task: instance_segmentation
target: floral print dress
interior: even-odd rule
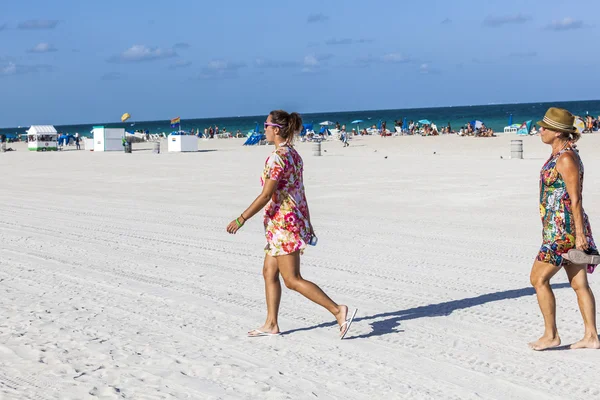
[[[308,218],[308,207],[305,195],[303,181],[303,161],[297,151],[290,145],[281,145],[267,158],[261,179],[261,186],[269,179],[277,181],[277,187],[265,209],[264,218],[265,235],[267,240],[266,253],[272,256],[288,255],[297,251],[302,252],[311,238],[310,225]]]
[[[560,156],[567,151],[574,151],[579,161],[579,170],[580,188],[582,192],[583,186],[584,167],[575,148],[569,146],[556,154],[551,156],[541,169],[540,178],[540,211],[543,227],[543,243],[536,259],[560,267],[563,262],[563,254],[576,247],[575,238],[575,224],[571,204],[571,200],[567,191],[565,182],[556,168],[556,164]],[[595,251],[597,250],[594,242],[588,216],[584,213],[584,231],[590,250]],[[587,269],[590,274],[594,271],[595,265],[588,265]]]

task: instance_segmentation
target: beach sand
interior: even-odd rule
[[[538,209],[538,172],[551,150],[536,137],[524,138],[524,160],[509,160],[512,135],[493,138],[448,137],[355,137],[347,149],[338,141],[323,143],[323,157],[312,156],[312,143],[296,144],[305,161],[305,186],[319,245],[308,248],[302,259],[302,275],[320,285],[335,301],[360,309],[346,340],[340,341],[332,315],[284,286],[279,323],[286,335],[270,338],[246,338],[246,332],[263,324],[266,313],[262,275],[264,241],[261,216],[253,217],[235,237],[224,229],[260,192],[259,177],[271,146],[243,147],[241,139],[199,140],[201,153],[173,153],[151,154],[150,145],[135,145],[133,154],[78,151],[30,154],[22,144],[8,144],[18,151],[0,154],[2,176],[0,232],[0,399],[305,399],[587,399],[600,396],[600,352],[594,350],[531,352],[526,343],[542,335],[543,323],[528,274],[541,242],[541,224]],[[593,226],[600,233],[600,135],[584,135],[579,145],[586,168],[584,205]],[[561,270],[553,281],[557,300],[558,326],[565,346],[580,339],[584,330],[575,295]],[[600,293],[599,271],[590,276],[592,288]]]

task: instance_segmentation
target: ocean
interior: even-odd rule
[[[474,120],[480,120],[496,131],[501,131],[508,123],[510,113],[513,117],[513,123],[520,123],[531,119],[534,123],[542,118],[547,108],[554,106],[566,108],[573,113],[583,117],[590,115],[596,117],[600,116],[600,100],[586,101],[485,105],[427,108],[385,110],[374,110],[339,112],[311,113],[302,114],[303,123],[313,123],[316,129],[319,123],[325,121],[339,122],[346,125],[348,130],[357,127],[349,123],[354,120],[364,120],[359,125],[360,129],[377,124],[381,121],[386,121],[387,127],[393,129],[394,121],[404,119],[416,121],[423,119],[427,119],[435,123],[440,129],[449,123],[457,130],[468,122]],[[218,125],[220,129],[235,133],[238,129],[245,133],[254,129],[257,122],[262,130],[262,123],[266,120],[266,115],[253,116],[188,119],[182,118],[181,129],[188,131],[192,129],[203,131],[206,127]],[[109,121],[85,124],[71,125],[55,125],[56,129],[62,133],[73,134],[77,132],[84,136],[89,136],[93,126],[121,127],[130,132],[137,130],[148,130],[152,133],[171,132],[170,120],[144,121],[138,121],[131,119],[125,123]],[[12,136],[26,133],[27,127],[18,128],[0,128],[0,132]]]

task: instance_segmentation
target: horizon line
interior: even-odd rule
[[[600,101],[600,99],[593,99],[591,100],[578,100],[556,101],[547,101],[539,102],[539,101],[519,103],[491,103],[485,104],[463,105],[430,106],[426,107],[394,108],[374,109],[335,111],[303,112],[298,112],[302,115],[323,114],[331,113],[334,114],[343,113],[354,113],[380,111],[386,112],[391,111],[396,111],[430,109],[465,107],[507,106],[512,105],[542,104],[553,103],[561,103],[586,102]],[[265,114],[257,114],[255,115],[221,116],[188,118],[181,117],[182,120],[194,120],[217,119],[224,119],[243,118],[258,117]],[[70,127],[68,126],[89,125],[114,124],[124,124],[128,122],[114,121],[116,122],[77,123],[59,124],[52,124],[53,126]],[[162,119],[139,121],[133,121],[136,123],[153,123],[163,121],[170,121],[171,117]],[[22,129],[26,126],[21,126],[20,128],[18,127],[0,127],[1,130],[18,129]]]

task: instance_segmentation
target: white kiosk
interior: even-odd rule
[[[167,139],[168,143],[168,152],[198,152],[198,140],[197,136],[193,135],[176,135],[170,134]]]
[[[95,152],[114,151],[123,151],[123,137],[125,136],[125,132],[124,128],[106,128],[103,126],[94,126],[92,131],[93,135],[94,144],[93,149]]]
[[[58,133],[53,125],[34,125],[27,131],[28,149],[31,151],[58,151]]]

